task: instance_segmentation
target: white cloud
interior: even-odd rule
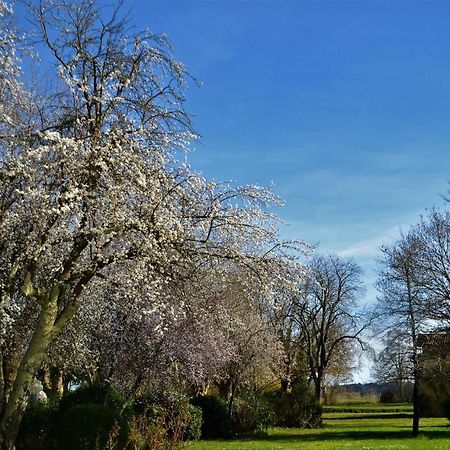
[[[354,257],[358,259],[367,258],[372,258],[376,256],[379,252],[380,247],[384,244],[389,242],[398,237],[400,233],[400,227],[393,227],[386,230],[380,234],[371,238],[358,241],[342,250],[337,251],[338,255],[345,257]]]

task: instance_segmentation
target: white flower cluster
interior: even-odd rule
[[[191,383],[206,383],[209,379],[220,378],[229,364],[275,359],[280,347],[269,344],[271,334],[259,311],[262,304],[268,305],[274,280],[290,280],[286,273],[303,272],[297,258],[307,249],[303,242],[282,242],[277,233],[278,219],[265,208],[283,203],[269,190],[255,185],[243,186],[208,181],[177,160],[176,150],[187,149],[196,136],[184,107],[185,68],[173,59],[166,39],[146,33],[125,40],[125,23],[105,26],[91,2],[86,11],[74,8],[76,3],[45,1],[38,15],[43,38],[58,63],[58,73],[65,87],[52,98],[52,105],[39,111],[23,104],[24,97],[0,97],[0,110],[15,111],[16,124],[11,129],[11,113],[0,116],[0,207],[0,344],[4,361],[22,361],[22,384],[10,395],[22,397],[40,364],[56,365],[121,383],[126,390],[166,374]],[[18,78],[1,48],[0,55],[8,64],[0,64],[0,79]],[[74,17],[87,22],[82,35]],[[0,42],[12,42],[3,28]],[[0,1],[0,19],[9,11]],[[255,353],[257,347],[266,348],[264,355]]]

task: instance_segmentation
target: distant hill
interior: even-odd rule
[[[392,383],[367,383],[363,384],[359,383],[354,383],[350,384],[345,384],[333,387],[337,394],[352,393],[357,393],[361,395],[376,395],[378,396],[382,393],[388,390],[395,391],[397,390],[396,386]]]

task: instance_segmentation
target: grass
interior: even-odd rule
[[[327,408],[324,417],[324,426],[320,429],[309,430],[301,429],[273,428],[269,430],[267,435],[257,438],[222,440],[201,441],[187,445],[189,450],[263,450],[267,449],[276,450],[280,449],[285,450],[339,450],[343,449],[366,450],[421,450],[425,449],[440,450],[450,450],[450,433],[449,420],[442,418],[421,419],[421,432],[418,438],[411,438],[411,430],[410,405],[377,406],[384,410],[379,412],[369,407],[364,411],[355,413],[349,412],[344,408],[339,412],[327,412],[332,408]]]
[[[333,404],[338,405],[347,405],[368,404],[368,403],[375,404],[379,404],[379,395],[373,394],[369,394],[361,395],[357,393],[348,393],[346,394],[340,394],[335,396],[334,399]]]
[[[374,403],[368,403],[366,404],[356,404],[346,405],[328,406],[324,406],[324,412],[327,413],[407,413],[412,414],[412,405],[403,403],[386,404]]]
[[[390,411],[395,410],[408,411],[412,410],[412,403],[369,403],[361,403],[357,404],[355,403],[351,404],[333,405],[324,405],[323,407],[324,411],[335,410],[344,410],[358,408],[374,410],[388,410]]]

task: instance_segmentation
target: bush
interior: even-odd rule
[[[130,429],[127,447],[134,450],[149,450],[147,449],[156,450],[165,450],[169,447],[167,444],[166,430],[163,422],[159,423],[149,423],[149,419],[146,412],[140,414],[133,416],[130,422]]]
[[[203,414],[201,408],[191,404],[187,404],[188,408],[189,420],[186,427],[184,435],[184,440],[199,440],[201,436],[202,430]]]
[[[193,399],[191,402],[194,406],[200,407],[202,411],[202,415],[201,438],[222,438],[230,436],[231,429],[227,403],[223,400],[217,397],[211,396],[200,396]]]
[[[271,422],[271,410],[268,400],[264,396],[257,392],[249,391],[242,394],[234,400],[231,417],[231,425],[232,433],[236,435],[248,435],[253,434],[256,432],[264,432]]]
[[[199,439],[201,435],[202,415],[202,411],[201,409],[190,404],[186,398],[167,401],[159,405],[160,415],[162,415],[164,424],[169,441],[174,442],[181,442],[185,440],[192,440]]]
[[[66,393],[59,402],[59,411],[62,413],[75,406],[89,404],[94,404],[107,405],[116,410],[120,410],[125,401],[118,391],[109,384],[96,384],[92,385],[84,385],[73,391]]]
[[[444,417],[448,416],[448,391],[442,390],[441,392],[434,387],[429,385],[420,386],[418,403],[419,402],[420,413],[421,417]]]
[[[380,396],[380,403],[395,403],[397,400],[396,395],[393,390],[386,390],[382,392]]]
[[[17,450],[48,450],[56,447],[56,440],[55,436],[58,413],[56,405],[43,402],[31,402],[28,406],[24,414],[20,427],[16,445]]]
[[[447,399],[442,402],[442,408],[445,415],[445,417],[447,417],[450,421],[450,397],[447,398]]]
[[[189,404],[187,397],[164,398],[156,396],[141,399],[121,413],[125,401],[116,390],[106,384],[82,387],[65,395],[58,404],[32,403],[26,412],[21,426],[17,450],[59,450],[136,449],[149,450],[178,448],[183,441],[200,439],[202,425],[202,408]]]
[[[126,409],[121,417],[120,411],[124,401],[114,388],[106,385],[82,386],[75,391],[67,393],[58,403],[51,403],[31,402],[26,411],[19,432],[17,448],[31,450],[76,449],[101,449],[105,448],[111,433],[115,433],[115,444],[112,448],[121,448],[125,445],[129,427],[128,423],[131,417],[131,409]]]
[[[202,410],[190,404],[185,397],[159,399],[153,395],[148,397],[143,397],[136,401],[135,406],[136,415],[132,419],[130,425],[130,434],[129,443],[132,444],[132,448],[155,449],[166,449],[178,447],[183,441],[199,439],[201,434],[202,418]]]
[[[291,392],[273,392],[268,395],[272,408],[272,425],[276,426],[285,427],[318,428],[322,423],[322,408],[315,397],[307,387],[298,387]]]
[[[58,425],[57,434],[58,448],[68,450],[104,450],[112,433],[117,433],[116,444],[114,448],[123,448],[126,442],[128,433],[128,427],[124,418],[120,417],[118,411],[107,405],[93,404],[80,404],[72,407],[66,410],[59,421]]]

